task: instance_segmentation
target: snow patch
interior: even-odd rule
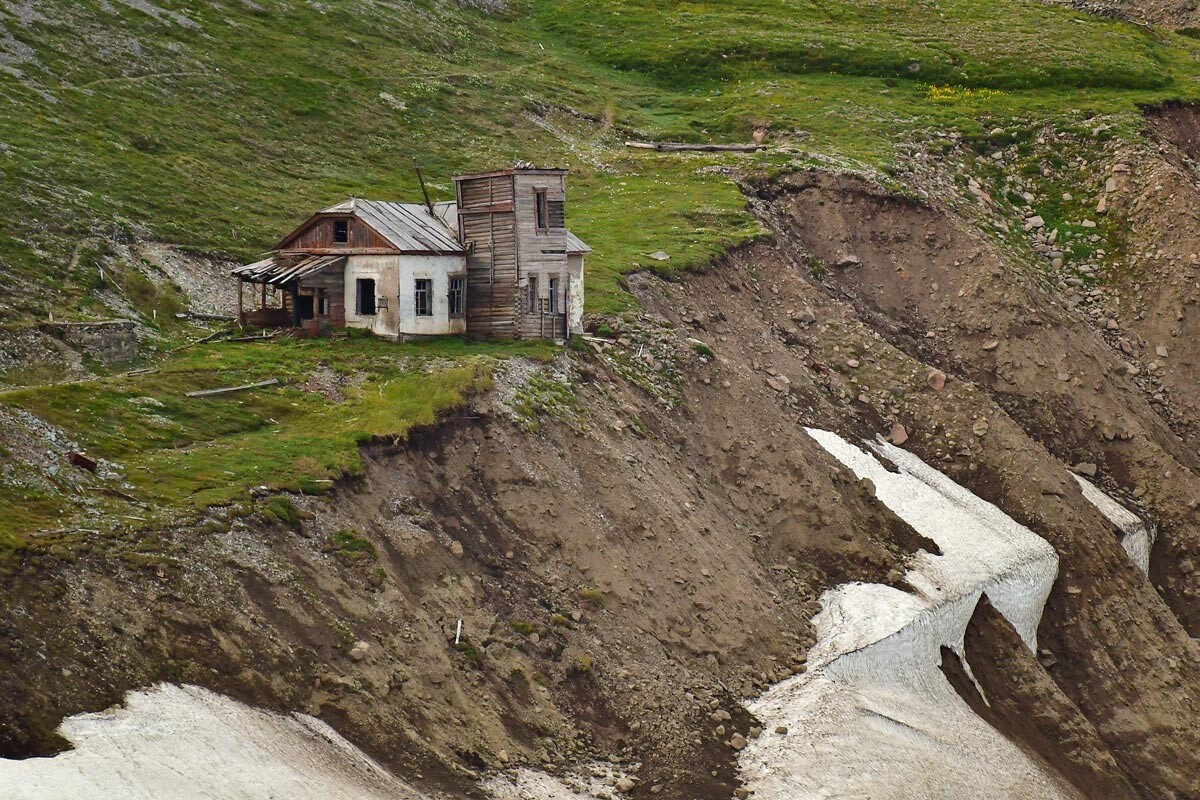
[[[249,708],[233,700],[194,686],[160,685],[149,690],[128,693],[124,706],[100,712],[65,719],[59,730],[76,748],[51,757],[0,761],[0,796],[8,800],[209,800],[257,800],[273,797],[301,800],[417,800],[422,796],[379,766],[323,722],[303,714],[282,715]]]
[[[1085,498],[1105,516],[1121,532],[1121,544],[1133,562],[1144,574],[1148,574],[1151,550],[1156,539],[1156,527],[1127,509],[1106,493],[1081,476],[1075,475]]]
[[[1052,771],[1004,737],[970,709],[940,671],[943,646],[956,652],[970,675],[964,652],[964,632],[981,596],[986,595],[1032,650],[1045,601],[1057,575],[1057,556],[1046,541],[906,451],[880,441],[869,445],[874,455],[829,432],[808,429],[815,441],[860,477],[872,480],[879,500],[942,550],[940,557],[922,551],[912,559],[905,577],[912,593],[877,584],[849,583],[826,592],[814,621],[817,633],[807,672],[776,685],[748,706],[768,730],[742,753],[740,765],[745,785],[761,800],[796,800],[800,798],[974,798],[978,800],[1053,800],[1077,797],[1076,792]],[[891,473],[874,454],[887,458],[900,471]],[[788,735],[771,734],[779,726],[787,726]]]
[[[559,777],[527,768],[520,768],[492,776],[481,784],[487,793],[496,800],[614,800],[619,796],[615,788],[615,781],[624,776],[609,765],[596,762],[590,768],[590,775],[586,777],[578,776]]]

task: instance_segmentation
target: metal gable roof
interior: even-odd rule
[[[350,214],[369,226],[399,250],[455,255],[466,253],[454,232],[440,217],[431,214],[424,204],[368,200],[353,198],[321,211],[320,214]]]

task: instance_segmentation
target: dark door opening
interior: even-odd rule
[[[357,299],[356,306],[358,315],[368,316],[376,314],[376,304],[375,279],[357,279]]]
[[[297,306],[300,320],[306,320],[314,318],[314,297],[311,295],[299,295],[297,298]]]

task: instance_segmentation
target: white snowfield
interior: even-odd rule
[[[282,715],[254,709],[195,686],[160,685],[149,690],[128,693],[124,707],[67,718],[59,730],[76,748],[46,759],[0,760],[0,798],[7,800],[322,800],[417,800],[421,796],[382,768],[321,721],[303,714]]]
[[[911,560],[905,578],[914,593],[876,584],[849,583],[825,593],[822,610],[815,618],[818,640],[810,652],[808,672],[778,684],[748,706],[763,723],[764,733],[744,750],[740,759],[742,779],[758,800],[806,800],[813,797],[912,800],[1055,800],[1080,796],[1065,781],[992,728],[963,701],[939,669],[943,646],[957,653],[969,672],[963,653],[965,629],[981,595],[985,595],[1032,649],[1036,647],[1036,631],[1046,599],[1057,575],[1057,556],[1047,542],[909,453],[880,441],[868,446],[900,470],[891,473],[876,456],[827,431],[808,430],[823,448],[860,477],[872,480],[879,500],[942,550],[940,557],[922,552]],[[773,733],[781,725],[789,728],[786,736]]]
[[[1081,487],[1084,497],[1121,531],[1121,544],[1131,559],[1145,575],[1149,573],[1150,553],[1156,538],[1156,527],[1121,505],[1109,495],[1081,476],[1074,476]]]

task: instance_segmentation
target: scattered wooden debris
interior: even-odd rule
[[[625,141],[626,146],[639,149],[648,149],[663,152],[695,151],[702,152],[755,152],[767,149],[765,144],[701,144],[666,142],[651,142]]]
[[[185,396],[190,398],[205,397],[277,385],[281,382],[277,379],[270,379],[264,381],[253,383],[207,390],[199,390],[191,392],[187,392]]]

